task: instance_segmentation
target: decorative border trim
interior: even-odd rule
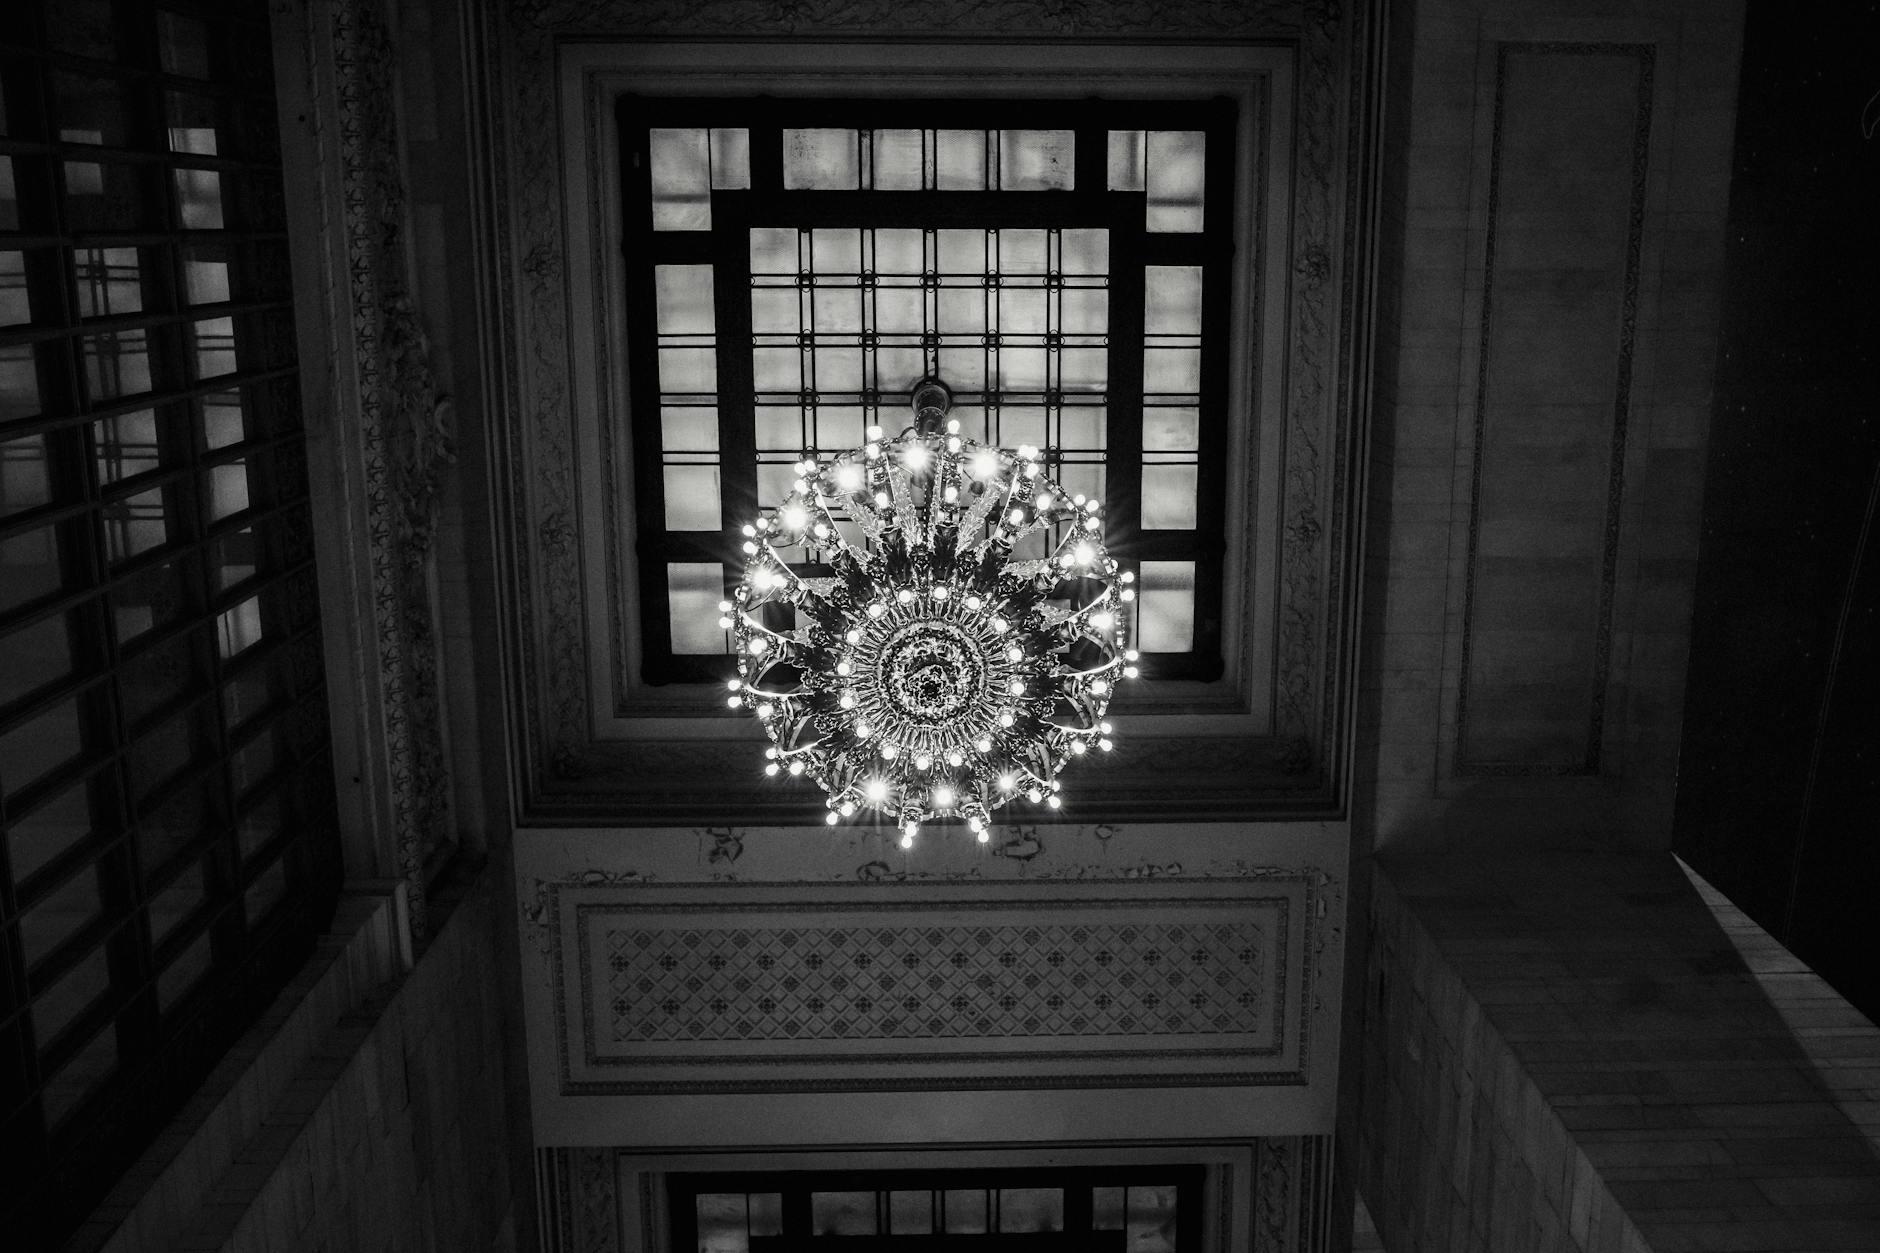
[[[1470,505],[1457,702],[1454,777],[1561,777],[1599,774],[1611,651],[1611,620],[1615,592],[1626,442],[1636,341],[1655,59],[1654,44],[1502,41],[1497,46],[1481,315],[1473,431]],[[1587,739],[1583,759],[1574,763],[1534,763],[1470,760],[1467,756],[1468,701],[1490,351],[1496,235],[1508,66],[1511,53],[1575,56],[1629,56],[1638,60],[1638,83],[1613,420]]]

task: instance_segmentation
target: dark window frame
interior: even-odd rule
[[[1226,531],[1237,111],[1231,98],[1201,100],[658,98],[623,95],[617,102],[621,157],[626,335],[642,681],[649,685],[722,682],[734,673],[734,658],[672,653],[667,562],[722,562],[727,597],[742,575],[732,529],[768,505],[758,499],[751,353],[749,232],[752,227],[1105,227],[1110,237],[1108,423],[1104,461],[1110,550],[1128,567],[1145,560],[1195,560],[1194,647],[1188,653],[1143,655],[1145,677],[1213,681],[1224,673],[1222,621]],[[798,127],[1008,129],[1021,117],[1025,129],[1068,129],[1076,135],[1074,189],[1062,191],[815,191],[782,189],[782,132]],[[717,532],[666,531],[654,302],[654,266],[661,264],[711,264],[714,269],[722,526]],[[1202,272],[1201,402],[1196,521],[1193,531],[1141,530],[1143,274],[1148,265],[1200,265]],[[704,231],[653,230],[648,132],[663,127],[748,129],[751,189],[711,191],[712,229]],[[1106,190],[1110,130],[1200,130],[1207,136],[1204,230],[1194,235],[1146,232],[1144,192]],[[886,391],[877,396],[884,425],[898,430],[904,395]]]
[[[57,574],[49,590],[4,602],[0,641],[37,628],[64,639],[66,666],[0,701],[0,736],[70,706],[79,735],[79,751],[23,785],[0,759],[0,1118],[9,1161],[33,1164],[0,1185],[0,1221],[29,1244],[53,1243],[77,1225],[302,965],[330,922],[342,878],[295,344],[268,13],[188,1],[117,0],[101,9],[28,6],[0,37],[5,116],[0,155],[14,167],[18,220],[0,222],[0,251],[21,253],[30,318],[0,329],[0,347],[32,361],[34,405],[18,413],[0,410],[0,443],[39,450],[48,488],[43,503],[0,502],[0,541],[43,535],[56,550]],[[21,918],[88,877],[98,889],[99,913],[28,963]],[[87,832],[25,874],[14,873],[15,827],[63,801],[81,809]],[[40,1039],[34,1002],[100,953],[107,967],[105,991],[49,1038]],[[139,310],[101,314],[81,287],[107,248],[134,253]],[[53,1121],[47,1090],[69,1061],[109,1037],[116,1060]],[[123,365],[117,334],[141,334],[149,388],[93,396],[89,373]],[[132,556],[112,551],[136,496],[163,522],[157,544]],[[188,220],[190,170],[214,174],[220,226]],[[226,266],[227,299],[210,301],[192,289],[186,257]],[[211,397],[236,396],[241,426],[233,441],[207,438]],[[147,412],[148,443],[111,445],[98,424]],[[157,933],[165,888],[202,889]],[[172,22],[203,37],[170,44],[199,62],[165,65]],[[217,153],[197,152],[171,126],[212,129]],[[76,179],[131,193],[87,207]],[[103,134],[91,109],[120,108],[121,133]],[[205,962],[160,1004],[160,981]],[[246,493],[217,503],[217,472]],[[149,625],[126,630],[124,611],[148,611]],[[61,95],[74,82],[98,94]]]

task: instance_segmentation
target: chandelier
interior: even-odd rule
[[[811,778],[825,790],[830,825],[867,809],[894,819],[908,848],[927,820],[960,819],[986,843],[991,811],[1017,799],[1058,809],[1061,773],[1077,757],[1113,748],[1105,713],[1119,679],[1137,677],[1137,653],[1126,648],[1133,573],[1120,570],[1103,545],[1101,502],[1066,493],[1045,474],[1037,448],[996,449],[960,435],[945,385],[925,378],[912,391],[915,422],[892,439],[870,426],[866,445],[822,462],[806,453],[787,499],[742,528],[746,570],[719,624],[734,632],[739,677],[730,680],[729,706],[749,709],[768,734],[766,775]],[[821,553],[829,575],[804,578],[791,566]]]

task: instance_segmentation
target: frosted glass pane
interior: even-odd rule
[[[1143,448],[1147,451],[1194,451],[1198,449],[1199,409],[1192,407],[1160,407],[1150,406],[1143,410]]]
[[[1073,462],[1060,465],[1053,475],[1065,491],[1073,496],[1081,493],[1088,499],[1105,500],[1105,466],[1100,462]]]
[[[1124,1228],[1124,1188],[1107,1186],[1092,1188],[1092,1214],[1091,1225],[1093,1230],[1120,1230]]]
[[[749,1247],[747,1204],[745,1193],[729,1194],[701,1194],[696,1197],[696,1232],[699,1253],[744,1253]]]
[[[665,523],[668,531],[714,531],[722,529],[719,487],[719,468],[711,465],[669,465],[664,467]]]
[[[716,355],[711,348],[662,348],[658,350],[659,381],[661,392],[668,394],[710,394],[716,392]]]
[[[999,443],[1005,447],[1015,447],[1021,444],[1029,444],[1041,447],[1048,443],[1046,420],[1047,412],[1043,407],[1020,406],[1005,406],[1000,409],[998,417]]]
[[[1205,161],[1205,132],[1150,132],[1147,137],[1146,184],[1147,200],[1145,226],[1149,232],[1200,232],[1203,228],[1203,204]]]
[[[874,258],[874,269],[878,274],[913,276],[923,272],[923,232],[915,229],[878,229],[873,232]]]
[[[82,341],[84,364],[91,397],[95,401],[148,391],[152,387],[146,335],[141,329],[87,337]]]
[[[875,386],[880,390],[895,392],[908,391],[925,373],[925,354],[920,348],[878,348],[876,354],[876,369]]]
[[[1039,392],[1046,388],[1047,353],[1044,347],[1021,347],[1007,344],[998,351],[999,386],[1003,391],[1026,392]]]
[[[814,379],[813,388],[820,392],[859,392],[862,388],[862,352],[860,346],[852,347],[818,347],[813,354]]]
[[[875,190],[920,190],[922,185],[923,146],[921,130],[878,130],[873,133],[873,185]]]
[[[92,317],[140,311],[142,307],[139,256],[136,248],[107,248],[103,249],[76,249],[73,254],[77,284],[78,305],[81,316]]]
[[[1047,233],[1041,229],[1008,229],[1000,232],[998,239],[998,264],[1001,272],[1007,274],[1043,274],[1047,268]]]
[[[188,948],[159,976],[157,983],[159,1008],[166,1011],[191,990],[209,970],[211,953],[209,936],[204,935]]]
[[[1074,132],[1066,130],[1009,130],[1000,132],[1000,185],[1003,190],[1068,190],[1074,186]]]
[[[1063,1193],[1061,1188],[1004,1188],[999,1191],[999,1231],[1003,1233],[1046,1232],[1061,1231],[1063,1226]]]
[[[797,476],[793,460],[784,462],[760,463],[757,469],[757,493],[759,502],[765,506],[774,506],[779,504],[791,494],[793,483]]]
[[[227,261],[208,258],[202,255],[201,250],[191,250],[192,255],[187,255],[184,263],[187,301],[191,304],[221,303],[230,300],[229,269]]]
[[[754,1236],[774,1236],[782,1234],[781,1193],[750,1193],[748,1197],[749,1211],[748,1219],[750,1234]]]
[[[975,130],[941,130],[936,132],[936,186],[938,190],[985,190],[986,132]]]
[[[101,948],[94,951],[54,985],[33,1000],[33,1022],[36,1039],[42,1048],[75,1019],[84,1009],[105,992],[109,983],[105,954]]]
[[[1176,1211],[1176,1188],[1170,1184],[1157,1187],[1131,1187],[1127,1189],[1127,1204],[1128,1216],[1126,1246],[1132,1253],[1175,1253]]]
[[[875,1193],[871,1191],[858,1192],[812,1192],[812,1233],[818,1235],[872,1235],[876,1233]]]
[[[1101,335],[1107,333],[1108,291],[1100,288],[1064,288],[1061,293],[1060,317],[1062,333],[1076,335]]]
[[[1060,233],[1061,269],[1065,274],[1099,275],[1108,273],[1108,231],[1103,229],[1066,229]]]
[[[827,452],[856,446],[863,442],[866,424],[864,410],[858,406],[823,406],[818,408],[815,417],[816,446]]]
[[[981,390],[985,384],[985,365],[984,350],[979,347],[956,347],[942,346],[938,353],[940,376],[946,380],[956,393]]]
[[[1150,349],[1144,353],[1144,391],[1153,394],[1192,394],[1199,392],[1200,354],[1199,349]]]
[[[1141,506],[1141,525],[1144,530],[1193,530],[1196,524],[1197,467],[1193,465],[1173,464],[1147,464],[1142,467]]]
[[[1061,449],[1100,450],[1106,446],[1106,412],[1102,407],[1089,405],[1066,406],[1059,416],[1059,438],[1056,445]]]
[[[47,897],[23,913],[18,924],[20,941],[28,969],[42,960],[97,916],[101,908],[97,875],[94,868],[87,866]]]
[[[180,226],[189,229],[221,229],[224,225],[223,204],[219,174],[214,171],[194,169],[178,169],[173,172],[177,195]]]
[[[83,786],[64,793],[28,814],[12,820],[7,831],[7,840],[14,880],[17,884],[87,836],[90,830],[89,803]]]
[[[749,163],[749,130],[742,128],[716,128],[710,131],[711,159],[711,185],[714,189],[741,190],[750,188]]]
[[[876,287],[872,303],[872,328],[880,333],[916,335],[923,331],[924,305],[922,292],[916,288]]]
[[[108,1024],[51,1079],[45,1085],[42,1092],[42,1107],[49,1126],[58,1126],[96,1086],[116,1069],[117,1057],[115,1028]]]
[[[1046,331],[1046,291],[1041,288],[1004,287],[999,290],[998,297],[1001,334],[1042,336]]]
[[[708,132],[703,129],[655,129],[649,132],[649,154],[653,226],[655,230],[709,230],[711,226],[710,194],[711,182]]]
[[[768,451],[798,451],[804,446],[802,413],[799,406],[758,406],[755,410],[755,426],[756,448]]]
[[[727,651],[726,632],[716,624],[721,615],[717,606],[725,598],[722,563],[713,562],[696,563],[667,563],[667,575],[672,651],[676,654],[721,654]]]
[[[1108,135],[1107,170],[1107,188],[1112,191],[1138,191],[1144,189],[1144,173],[1145,159],[1143,130],[1129,131],[1110,131]]]
[[[1067,393],[1102,393],[1107,387],[1107,350],[1100,348],[1065,348],[1060,351],[1060,389]]]
[[[1152,335],[1197,335],[1201,333],[1202,293],[1202,272],[1199,266],[1145,266],[1145,289],[1144,331]]]
[[[655,269],[656,319],[658,333],[662,335],[711,335],[714,330],[713,285],[713,267],[709,265],[656,265]]]
[[[854,287],[818,287],[813,291],[812,328],[818,335],[860,333],[862,322],[861,290]]]
[[[769,393],[801,391],[801,353],[796,346],[782,348],[757,347],[753,351],[753,372],[755,391]]]
[[[204,380],[237,371],[236,337],[233,319],[224,317],[197,321],[192,326],[192,337],[195,345],[196,377]]]
[[[890,1225],[892,1235],[927,1235],[933,1232],[933,1194],[929,1191],[890,1191]]]
[[[945,335],[977,335],[986,331],[986,294],[981,288],[944,288],[937,293],[938,331]]]
[[[796,288],[759,287],[752,290],[752,330],[754,334],[795,334],[801,329],[799,294]]]
[[[716,451],[718,447],[717,409],[710,407],[665,406],[660,411],[662,447],[668,452],[685,451]]]
[[[943,274],[981,276],[987,271],[988,239],[985,231],[946,229],[936,232],[936,241],[939,271]]]
[[[785,189],[852,190],[859,186],[858,134],[853,129],[785,129],[783,133],[783,175]]]
[[[966,1190],[948,1190],[944,1195],[944,1224],[946,1234],[982,1234],[987,1232],[987,1192],[982,1189]]]
[[[1139,568],[1137,609],[1138,647],[1142,652],[1187,652],[1193,648],[1195,562],[1144,561]]]
[[[750,246],[751,268],[754,275],[774,274],[795,276],[799,270],[798,248],[799,232],[793,228],[754,228],[751,232]]]
[[[816,229],[812,233],[813,268],[817,274],[859,275],[861,269],[860,241],[862,232],[853,228]]]

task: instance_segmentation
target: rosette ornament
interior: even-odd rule
[[[1063,771],[1077,758],[1113,748],[1107,707],[1119,681],[1137,676],[1136,654],[1126,648],[1133,575],[1120,569],[1104,547],[1102,503],[1066,493],[1047,475],[1038,449],[997,450],[960,435],[944,385],[928,379],[914,389],[915,423],[891,439],[871,427],[866,445],[825,460],[804,456],[787,499],[742,529],[745,578],[721,608],[735,639],[739,677],[730,681],[729,705],[750,710],[770,738],[764,771],[775,777],[807,777],[823,787],[831,825],[864,810],[892,818],[909,848],[925,821],[960,819],[985,843],[992,810],[1017,800],[1058,808]]]

